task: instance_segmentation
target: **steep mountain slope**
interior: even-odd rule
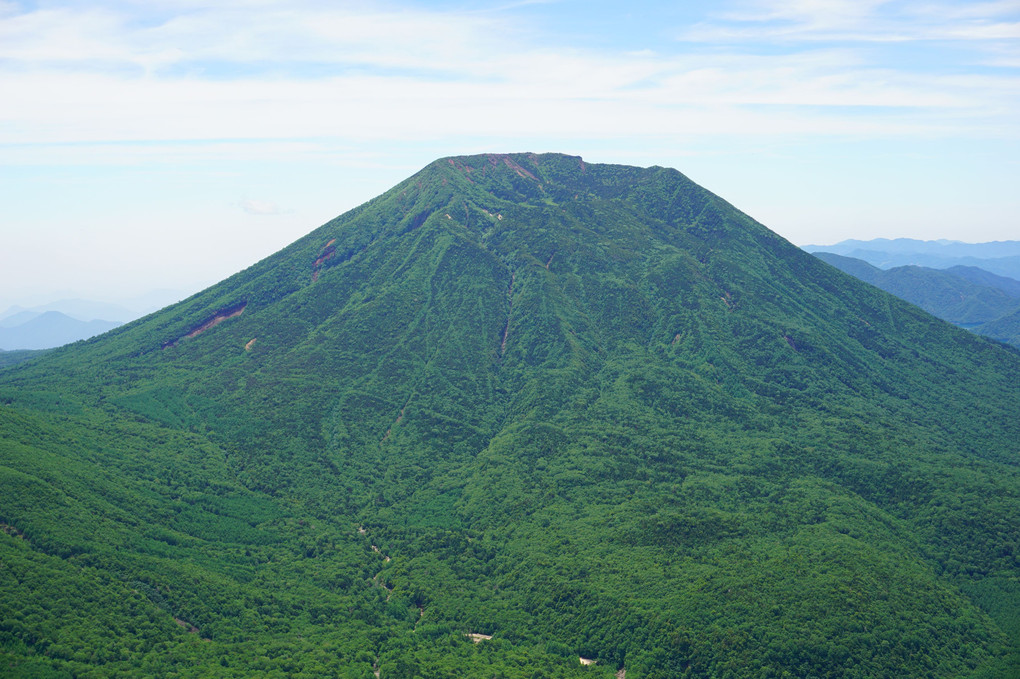
[[[998,319],[1020,308],[1020,299],[1002,289],[1010,279],[997,276],[973,267],[955,267],[956,271],[914,266],[903,266],[885,270],[873,266],[864,261],[831,253],[817,252],[815,256],[860,279],[916,305],[938,317],[958,325],[973,326]],[[994,281],[1000,285],[974,282],[970,279]],[[957,274],[962,269],[966,278]]]
[[[12,351],[8,351],[0,349],[0,368],[2,368],[22,362],[38,355],[41,355],[42,351],[22,350]]]
[[[179,673],[188,676],[412,676],[629,676],[1001,676],[1016,666],[1020,621],[1019,354],[944,323],[805,254],[674,170],[587,164],[569,156],[523,154],[446,158],[254,266],[162,312],[0,372],[0,559],[0,641],[10,667],[94,675]]]
[[[978,285],[999,289],[1014,298],[1020,298],[1020,280],[997,275],[977,267],[969,266],[954,266],[944,270],[948,273]]]
[[[1008,343],[1020,348],[1020,308],[1013,313],[983,324],[977,327],[975,330],[986,336]]]

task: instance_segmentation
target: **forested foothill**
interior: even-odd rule
[[[916,305],[938,317],[979,334],[1020,347],[1020,281],[988,272],[978,267],[956,266],[943,270],[914,265],[906,265],[883,270],[863,260],[817,250],[814,255],[847,273]]]
[[[1020,665],[1020,353],[944,322],[805,253],[672,169],[587,164],[575,156],[518,154],[441,159],[386,193],[326,224],[285,249],[189,299],[107,333],[0,368],[0,675],[49,677],[546,677],[1009,677]]]

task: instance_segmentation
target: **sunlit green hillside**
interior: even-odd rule
[[[25,676],[138,676],[543,677],[1004,677],[1017,669],[1020,628],[1020,354],[942,322],[804,253],[674,170],[587,164],[574,156],[521,154],[446,158],[265,260],[190,299],[95,339],[48,352],[0,373],[0,670]]]
[[[955,267],[944,271],[920,266],[901,266],[883,271],[865,261],[825,252],[814,252],[815,256],[847,273],[916,305],[942,319],[967,328],[973,332],[1020,347],[1016,330],[1017,320],[1020,316],[1020,282],[983,271],[975,267]]]

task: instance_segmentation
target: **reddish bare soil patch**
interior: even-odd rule
[[[529,178],[533,180],[538,181],[537,177],[533,174],[514,161],[508,156],[503,156],[502,160],[507,166],[516,172],[519,176]]]
[[[198,634],[199,630],[197,627],[188,622],[178,618],[174,618],[174,621],[180,626],[185,629],[190,633]]]
[[[318,280],[321,267],[327,261],[333,258],[337,254],[335,248],[336,239],[334,238],[326,243],[317,259],[313,262],[312,271],[312,281],[314,282]]]
[[[247,302],[242,302],[235,305],[219,310],[212,316],[194,327],[182,336],[174,340],[166,342],[161,347],[166,349],[176,345],[180,341],[184,339],[192,338],[218,325],[228,319],[241,315],[247,306]]]
[[[228,319],[241,315],[246,307],[246,302],[231,308],[222,310],[212,317],[187,333],[184,337],[188,338],[192,338],[212,328]]]
[[[321,255],[314,261],[313,268],[321,267],[323,263],[335,256],[336,252],[334,249],[330,249],[327,253]]]
[[[470,183],[474,183],[470,177],[470,173],[474,170],[471,166],[461,163],[452,159],[448,159],[449,164],[459,171],[465,174],[465,177]],[[446,182],[444,178],[444,186]]]

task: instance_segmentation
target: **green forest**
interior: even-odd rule
[[[814,252],[816,256],[839,269],[911,303],[940,318],[985,336],[1020,348],[1020,281],[995,275],[976,267],[955,267],[944,270],[912,265],[883,270],[862,260],[827,252]]]
[[[571,156],[518,154],[442,158],[377,198],[331,221],[271,257],[173,306],[89,340],[12,360],[0,368],[0,675],[20,677],[434,677],[663,679],[679,677],[1020,677],[1020,351],[952,326],[803,252],[673,169],[588,164]]]

